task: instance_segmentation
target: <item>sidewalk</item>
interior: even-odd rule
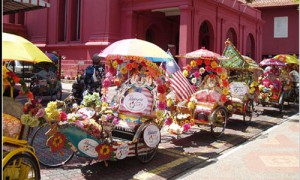
[[[287,121],[281,124],[275,126],[267,131],[264,132],[259,136],[250,140],[234,149],[227,151],[216,159],[212,159],[206,164],[195,167],[189,172],[182,175],[178,175],[175,179],[185,180],[200,179],[210,180],[211,179],[241,180],[245,179],[249,180],[266,179],[300,179],[299,172],[299,114],[289,117]]]

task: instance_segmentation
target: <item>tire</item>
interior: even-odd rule
[[[138,139],[136,144],[135,145],[135,152],[136,156],[140,162],[144,164],[149,162],[153,159],[157,152],[158,146],[160,144],[158,144],[154,147],[148,147],[145,142],[143,138],[143,133],[140,133],[140,135]],[[143,150],[143,152],[140,151]]]
[[[136,156],[140,162],[144,164],[150,162],[154,157],[157,151],[158,147],[158,144],[157,146],[153,148],[147,147],[143,140],[141,140],[135,144],[135,150]],[[145,147],[146,151],[146,153],[142,153],[139,151],[139,147]]]
[[[3,170],[3,179],[33,179],[38,180],[41,178],[40,175],[40,170],[38,164],[38,163],[35,158],[34,158],[28,154],[16,154],[10,159],[4,167]]]
[[[71,160],[74,155],[74,152],[69,148],[64,148],[62,149],[63,155],[61,155],[58,153],[52,153],[50,147],[46,145],[47,139],[49,138],[45,134],[50,128],[48,123],[45,123],[45,124],[38,128],[34,134],[33,136],[30,144],[35,148],[36,153],[35,153],[38,158],[39,162],[44,166],[49,167],[58,167],[66,163]]]
[[[216,108],[211,115],[210,125],[211,127],[211,131],[212,135],[216,138],[218,138],[222,136],[225,130],[227,122],[228,116],[228,114],[225,108],[221,106],[220,106]]]
[[[252,118],[252,114],[254,110],[253,109],[253,101],[247,101],[247,103],[246,101],[244,105],[243,120],[246,125],[247,125],[251,122]]]

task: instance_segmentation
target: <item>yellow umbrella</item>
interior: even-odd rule
[[[273,59],[277,59],[281,61],[286,63],[287,64],[297,64],[298,66],[299,62],[299,61],[296,56],[285,54],[278,54],[280,55],[275,55],[277,56],[273,57]]]
[[[52,61],[48,58],[46,54],[42,52],[39,48],[29,41],[22,37],[15,35],[7,33],[2,33],[2,60],[4,61],[8,61],[17,60],[36,63],[43,62],[48,62],[52,63]]]

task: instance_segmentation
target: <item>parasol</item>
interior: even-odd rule
[[[206,49],[204,48],[206,47],[202,47],[201,49],[187,53],[187,54],[179,56],[177,57],[181,57],[191,59],[195,58],[202,59],[216,60],[220,57],[222,56],[214,52],[210,51]]]
[[[43,62],[52,62],[39,48],[29,41],[22,37],[15,35],[7,33],[2,33],[2,60],[5,61],[11,61],[16,60],[30,62],[36,63]]]
[[[278,54],[280,55],[275,55],[277,56],[273,57],[273,59],[277,59],[287,64],[297,64],[298,66],[299,62],[299,61],[296,56],[285,54]]]
[[[123,58],[130,59],[134,59],[134,57],[143,57],[153,62],[161,62],[169,60],[173,59],[172,58],[172,57],[159,47],[156,45],[152,43],[143,40],[137,39],[126,39],[118,41],[117,41],[113,43],[104,49],[98,56],[103,57],[115,57],[122,56]]]
[[[269,58],[270,59],[265,59],[258,64],[261,66],[285,66],[287,65],[283,62],[277,59]]]

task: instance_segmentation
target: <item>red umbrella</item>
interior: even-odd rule
[[[216,60],[222,56],[214,52],[210,51],[206,49],[204,48],[206,47],[202,47],[201,49],[187,53],[187,54],[180,56],[179,57],[187,58],[191,59],[195,58],[199,59],[203,59]]]
[[[283,62],[277,59],[269,58],[271,59],[265,59],[259,63],[261,67],[262,66],[285,66],[287,65]]]

